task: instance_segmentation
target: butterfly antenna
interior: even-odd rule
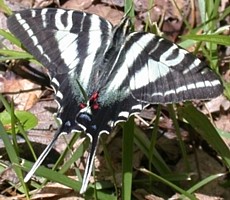
[[[60,133],[59,129],[55,134],[54,137],[50,143],[45,149],[34,164],[33,166],[24,179],[24,182],[28,182],[31,178],[37,169],[42,163],[47,156],[48,154],[51,150],[60,134]]]
[[[91,145],[89,154],[87,160],[86,164],[86,168],[84,174],[82,182],[82,185],[80,190],[80,194],[84,193],[86,190],[88,185],[89,179],[91,174],[94,161],[95,155],[97,148],[99,136],[98,134],[95,135],[87,134],[90,138]]]

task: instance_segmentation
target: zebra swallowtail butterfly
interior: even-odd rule
[[[48,69],[52,86],[56,94],[56,100],[58,104],[57,118],[60,122],[60,126],[56,133],[54,138],[41,155],[25,178],[27,182],[47,155],[60,134],[74,132],[85,132],[91,141],[91,149],[88,157],[82,185],[80,192],[84,193],[87,187],[92,168],[99,137],[103,133],[110,133],[111,129],[119,122],[126,121],[129,116],[140,112],[147,104],[170,103],[195,99],[208,99],[213,98],[221,94],[223,89],[220,81],[217,76],[202,62],[192,54],[167,40],[150,33],[142,32],[130,32],[130,21],[128,17],[124,17],[118,25],[114,26],[108,21],[96,15],[78,11],[48,8],[27,10],[16,13],[8,19],[8,28],[22,43],[29,52]],[[82,94],[84,89],[86,95]]]

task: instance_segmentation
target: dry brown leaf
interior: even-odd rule
[[[70,188],[65,186],[58,183],[49,183],[38,192],[31,197],[31,200],[47,199],[65,199],[66,198],[71,199],[84,199],[77,196],[82,196],[77,193],[77,192],[72,191],[74,190]]]
[[[67,1],[64,5],[63,3],[62,7],[65,8],[77,10],[84,10],[91,6],[92,6],[93,0],[83,0],[85,1],[79,0],[71,0]]]
[[[230,101],[224,96],[222,95],[205,103],[205,105],[203,109],[202,110],[203,113],[206,114],[210,113],[219,112],[221,107],[224,111],[226,111],[230,109]]]
[[[15,108],[19,110],[24,110],[30,108],[37,102],[36,99],[41,95],[42,91],[35,88],[37,88],[41,87],[37,85],[26,79],[16,78],[11,78],[9,79],[5,79],[4,82],[4,91],[10,99],[12,99],[15,105]],[[34,101],[30,101],[31,95],[32,95]],[[37,90],[32,90],[32,89],[36,89]],[[30,90],[32,91],[27,91]]]

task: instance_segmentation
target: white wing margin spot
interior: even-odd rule
[[[18,14],[15,14],[15,16],[17,20],[23,28],[28,35],[31,40],[32,40],[33,44],[39,51],[42,56],[43,53],[43,55],[47,60],[49,63],[51,60],[48,55],[44,53],[44,50],[42,46],[38,44],[38,40],[36,36],[35,37],[34,33],[27,22],[26,21],[24,18],[23,20],[20,13],[16,13]]]

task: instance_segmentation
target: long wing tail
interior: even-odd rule
[[[95,155],[97,148],[99,136],[99,134],[95,134],[95,135],[88,134],[88,137],[89,135],[91,142],[90,140],[91,145],[89,154],[87,160],[86,164],[86,168],[84,174],[81,188],[80,193],[81,194],[85,192],[87,188],[89,180],[91,174],[94,161]],[[33,175],[37,169],[42,163],[48,154],[51,150],[55,143],[58,137],[60,136],[60,132],[58,131],[57,131],[54,136],[54,137],[50,143],[45,149],[34,164],[33,166],[24,179],[24,182],[28,182]]]
[[[98,134],[95,135],[87,134],[90,138],[91,145],[89,154],[87,159],[85,172],[84,173],[82,184],[80,191],[80,194],[84,193],[86,190],[88,185],[89,179],[91,174],[94,161],[95,155],[97,148],[99,136]]]
[[[42,163],[47,156],[48,154],[51,150],[55,143],[57,139],[60,135],[61,134],[59,130],[55,133],[54,137],[50,143],[45,149],[34,164],[33,166],[24,179],[24,182],[28,182],[33,175],[37,169]]]

